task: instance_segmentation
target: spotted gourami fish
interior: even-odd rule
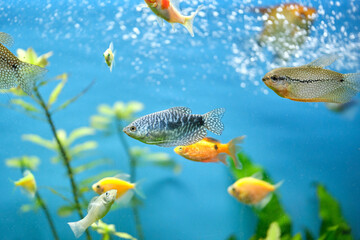
[[[204,6],[199,6],[196,11],[189,16],[185,16],[180,13],[179,8],[178,0],[145,0],[146,3],[149,7],[159,18],[163,19],[172,24],[176,23],[180,23],[181,24],[188,30],[192,37],[193,35],[194,37],[193,28],[193,21],[195,17],[202,8]]]
[[[345,103],[350,101],[352,97],[356,95],[360,90],[360,73],[344,74],[322,68],[334,62],[338,57],[335,55],[325,55],[308,64],[297,67],[286,67],[274,69],[266,74],[262,79],[265,84],[277,94],[282,97],[296,101],[309,102],[322,102]]]
[[[34,176],[29,170],[25,170],[24,173],[24,177],[13,183],[17,186],[21,187],[32,197],[34,197],[37,190],[37,187],[36,182]]]
[[[271,47],[278,57],[285,59],[289,58],[295,50],[296,50],[307,40],[312,24],[316,17],[316,9],[298,4],[294,3],[290,3],[286,4],[283,4],[271,7],[255,8],[255,11],[263,14],[264,25],[263,30],[258,39],[258,43],[263,46],[265,45]]]
[[[92,185],[92,188],[97,194],[101,194],[108,191],[113,189],[117,190],[116,200],[122,196],[130,190],[135,188],[136,186],[137,185],[116,177],[107,177],[102,179],[96,183]]]
[[[0,89],[8,89],[19,85],[23,91],[30,95],[32,94],[32,91],[35,85],[36,80],[40,79],[47,71],[47,70],[38,66],[27,63],[21,61],[4,46],[3,44],[10,46],[12,45],[13,41],[12,37],[6,33],[0,32]]]
[[[232,139],[229,143],[223,144],[215,139],[208,137],[205,138],[200,141],[188,146],[179,146],[174,149],[175,153],[185,158],[193,161],[202,162],[221,162],[228,166],[226,159],[226,155],[230,155],[233,160],[235,167],[241,169],[242,167],[241,163],[236,155],[236,154],[240,149],[240,147],[236,145],[242,142],[245,136],[243,136]]]
[[[94,197],[90,202],[88,206],[88,214],[82,219],[76,222],[70,222],[68,223],[72,230],[76,238],[79,238],[90,225],[97,221],[101,219],[107,214],[115,200],[117,192],[117,190],[110,190],[97,197]]]
[[[114,48],[113,50],[113,42],[111,42],[108,49],[103,53],[103,55],[105,59],[106,64],[107,64],[110,69],[110,73],[112,70],[113,66],[115,62],[114,60],[115,52],[113,52]]]
[[[258,204],[266,198],[268,194],[276,190],[282,183],[282,182],[275,185],[269,183],[259,179],[255,177],[245,177],[236,181],[235,183],[228,187],[228,193],[239,201],[245,204],[253,205]]]
[[[221,135],[224,127],[221,119],[226,109],[222,108],[216,109],[203,115],[195,114],[191,114],[191,110],[186,107],[176,107],[147,115],[136,120],[122,130],[129,136],[144,143],[156,145],[164,147],[181,146],[190,145],[203,139],[207,134],[207,129],[218,135]]]

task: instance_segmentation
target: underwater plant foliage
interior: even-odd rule
[[[303,239],[300,233],[292,236],[292,219],[285,211],[279,200],[279,194],[276,192],[272,192],[273,196],[267,205],[263,208],[252,207],[252,209],[258,218],[258,222],[254,234],[251,238],[253,240],[261,239],[268,240],[299,240]],[[316,186],[316,190],[319,207],[319,215],[321,222],[318,238],[315,238],[306,228],[304,234],[306,240],[311,240],[315,239],[322,240],[354,240],[353,236],[351,234],[351,227],[348,225],[341,212],[340,204],[330,194],[322,184],[318,183]],[[235,179],[252,176],[256,173],[261,173],[265,181],[272,183],[273,182],[262,166],[254,164],[250,158],[245,153],[239,153],[238,156],[243,165],[243,169],[241,170],[237,169],[232,163],[231,167],[231,171]],[[237,236],[233,235],[226,240],[235,240]]]

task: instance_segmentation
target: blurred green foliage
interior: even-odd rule
[[[32,171],[37,170],[37,168],[40,163],[40,159],[36,156],[20,156],[22,157],[18,157],[7,159],[5,162],[7,167],[16,168],[21,169],[19,170],[28,169]]]
[[[117,232],[114,224],[107,224],[105,223],[101,220],[98,221],[98,222],[91,225],[92,228],[100,234],[104,235],[103,236],[102,240],[109,240],[113,238],[110,236],[115,236],[124,239],[136,240],[137,239],[133,237],[127,233],[121,232]]]

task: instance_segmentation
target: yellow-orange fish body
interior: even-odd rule
[[[194,36],[193,29],[193,22],[194,18],[201,9],[202,7],[203,6],[199,6],[197,10],[189,16],[185,16],[181,14],[179,10],[174,5],[172,1],[170,0],[145,0],[146,3],[149,7],[154,13],[154,14],[172,24],[174,23],[178,23],[183,25],[189,32],[192,36]]]
[[[337,55],[325,55],[306,65],[298,67],[286,67],[274,69],[265,75],[262,80],[267,86],[280,96],[286,98],[296,101],[307,102],[320,102],[343,103],[349,102],[354,95],[360,91],[360,73],[348,74],[343,74],[322,68],[329,65],[337,59]]]
[[[92,185],[92,189],[98,194],[100,195],[107,191],[115,189],[117,192],[116,199],[120,198],[122,196],[130,190],[135,188],[135,184],[126,181],[115,177],[108,177],[104,178],[98,182]]]
[[[233,139],[229,143],[223,144],[217,140],[212,138],[207,137],[200,141],[194,144],[186,146],[179,146],[174,149],[176,153],[185,158],[193,161],[202,162],[222,162],[227,166],[226,158],[226,154],[231,156],[233,160],[236,167],[241,168],[241,165],[235,153],[240,149],[235,145],[241,143],[244,138],[244,136]]]
[[[260,203],[269,193],[273,192],[276,188],[277,187],[273,185],[262,180],[252,177],[246,177],[238,180],[232,185],[228,188],[228,193],[234,197],[239,201],[245,204],[253,205],[256,204]]]

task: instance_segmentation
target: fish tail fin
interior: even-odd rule
[[[68,224],[73,232],[76,238],[78,238],[85,232],[86,228],[82,225],[81,220],[80,221],[74,222],[69,222]]]
[[[140,197],[144,199],[146,198],[146,197],[143,191],[142,190],[141,185],[143,181],[144,180],[141,180],[137,182],[134,184],[134,192]]]
[[[189,32],[192,37],[194,37],[193,26],[193,22],[195,17],[198,13],[203,7],[203,5],[200,5],[195,12],[194,12],[189,16],[185,17],[185,21],[184,21],[183,25]]]
[[[217,108],[219,109],[215,109],[203,115],[204,120],[204,124],[205,128],[214,133],[218,135],[221,135],[224,128],[224,126],[222,122],[221,123],[221,118],[222,118],[225,112],[225,109],[223,108]]]
[[[233,159],[234,164],[237,169],[242,169],[242,165],[238,157],[237,156],[237,152],[241,150],[241,147],[236,145],[242,143],[245,136],[241,136],[233,139],[226,145],[228,145],[228,149],[230,157]]]
[[[36,81],[40,79],[44,76],[47,71],[46,69],[35,65],[23,62],[20,62],[18,66],[18,83],[22,90],[29,95],[32,95],[32,91],[35,86]]]
[[[344,75],[344,80],[351,84],[351,87],[355,90],[359,92],[360,90],[360,73],[351,73],[349,74],[344,74],[343,77]]]

